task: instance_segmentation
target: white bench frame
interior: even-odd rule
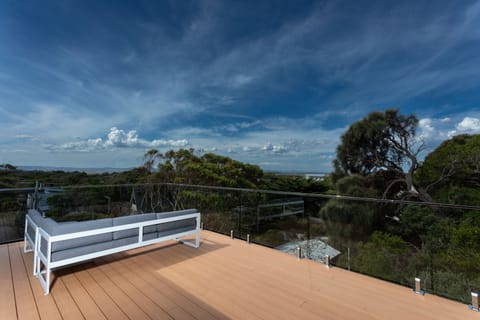
[[[34,276],[38,277],[45,294],[48,295],[50,291],[50,276],[53,269],[93,259],[99,257],[137,248],[169,240],[175,240],[195,248],[198,248],[200,244],[200,213],[196,212],[178,216],[165,218],[160,218],[134,223],[97,229],[54,236],[49,235],[46,231],[36,225],[32,219],[27,215],[24,239],[24,252],[29,252],[34,251],[34,265],[33,272]],[[52,243],[58,241],[69,240],[89,236],[125,230],[138,228],[138,240],[134,243],[96,252],[75,257],[52,262],[51,259],[52,251],[51,253]],[[196,229],[144,241],[143,238],[143,228],[147,226],[154,225],[187,219],[196,218]],[[28,223],[35,227],[35,241],[33,242],[27,231]],[[47,244],[47,256],[40,250],[42,239],[46,240]],[[192,234],[195,234],[195,242],[191,242],[179,239]],[[28,249],[27,241],[31,245]]]

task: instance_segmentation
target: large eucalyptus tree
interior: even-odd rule
[[[415,115],[402,115],[395,109],[389,109],[382,112],[372,112],[364,118],[352,124],[346,132],[341,136],[341,143],[337,148],[337,156],[334,161],[335,175],[340,177],[352,174],[359,174],[365,176],[380,175],[386,179],[383,193],[384,197],[388,195],[390,190],[397,190],[397,195],[403,198],[414,198],[426,201],[432,201],[431,197],[425,190],[414,184],[414,173],[419,167],[418,155],[424,148],[423,142],[415,137],[418,120]]]

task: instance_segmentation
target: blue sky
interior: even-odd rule
[[[84,167],[132,167],[140,165],[143,153],[152,147],[163,151],[183,147],[226,155],[238,160],[256,164],[267,170],[329,171],[341,135],[350,125],[372,111],[395,107],[405,114],[414,113],[420,120],[418,132],[431,151],[443,140],[460,133],[480,133],[480,1],[146,1],[26,1],[6,0],[0,2],[0,164]]]

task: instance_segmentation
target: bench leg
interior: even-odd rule
[[[34,253],[34,258],[33,275],[36,276],[37,276],[38,272],[38,267],[39,263],[38,260],[39,260],[36,250]]]
[[[27,231],[29,224],[28,225],[28,220],[27,217],[25,222],[24,239],[24,253],[27,253],[33,251],[34,247],[34,245],[30,242],[28,237],[27,236]],[[30,243],[30,249],[29,247],[28,243],[29,245]]]
[[[200,231],[201,230],[197,229],[195,240],[195,248],[198,248],[200,245]]]
[[[38,277],[41,285],[44,291],[44,294],[47,295],[49,294],[50,284],[50,279],[51,271],[49,267],[46,267],[46,270],[38,272]]]
[[[30,242],[26,236],[25,235],[24,244],[24,253],[28,253],[33,251],[33,246]],[[30,243],[30,247],[29,245]]]
[[[27,248],[27,243],[28,239],[27,241],[26,231],[25,230],[24,239],[24,253],[25,253],[29,252]]]
[[[45,295],[48,295],[49,294],[50,280],[51,271],[49,267],[46,272],[46,287],[44,288],[45,290]]]
[[[198,248],[200,245],[200,227],[201,223],[200,216],[197,216],[196,221],[196,232],[195,237],[196,235],[195,242],[195,248]]]
[[[195,242],[192,242],[179,239],[174,239],[177,241],[183,244],[190,246],[194,248],[199,248],[200,244],[200,230],[197,230],[195,234]]]
[[[38,275],[40,263],[40,259],[38,255],[38,253],[40,249],[40,237],[38,231],[39,230],[36,230],[35,237],[34,254],[34,258],[33,275],[36,276]]]

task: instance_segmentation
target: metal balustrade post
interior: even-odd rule
[[[348,247],[347,250],[347,261],[348,265],[347,265],[348,267],[349,272],[351,270],[350,263],[350,247]]]
[[[421,287],[421,279],[419,278],[415,278],[415,288],[412,290],[417,294],[424,295],[425,293],[425,292]]]
[[[475,311],[480,312],[479,305],[478,297],[478,293],[472,292],[471,293],[471,299],[472,303],[468,306],[471,310]]]

